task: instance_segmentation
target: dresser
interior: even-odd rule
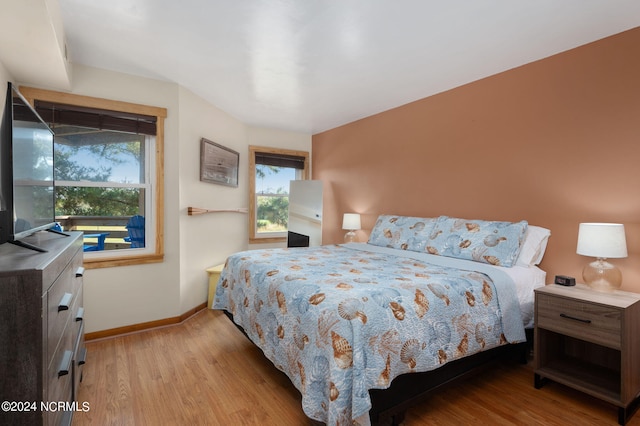
[[[83,257],[82,232],[71,232],[66,236],[44,231],[27,237],[24,241],[47,251],[42,253],[8,243],[0,245],[0,378],[0,401],[3,405],[0,414],[0,424],[23,425],[69,425],[74,411],[84,407],[77,403],[77,392],[82,376],[82,366],[85,362],[83,290]]]
[[[568,287],[553,284],[537,289],[535,293],[534,384],[539,389],[550,379],[618,406],[618,424],[625,424],[640,402],[640,294],[621,291],[606,293],[594,291],[582,284]]]

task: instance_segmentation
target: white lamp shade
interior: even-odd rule
[[[580,223],[579,230],[577,248],[577,254],[600,258],[622,258],[627,257],[627,250],[624,226],[623,224],[609,223]]]
[[[352,213],[345,213],[343,217],[343,222],[342,229],[347,230],[357,230],[361,229],[361,225],[360,214]]]

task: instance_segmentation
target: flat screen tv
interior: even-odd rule
[[[13,85],[9,81],[7,92],[0,136],[0,243],[9,242],[37,250],[44,251],[20,240],[38,231],[51,229],[55,224],[54,161],[54,135],[52,131]]]

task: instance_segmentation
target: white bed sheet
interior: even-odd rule
[[[500,267],[495,267],[502,270],[512,278],[516,285],[517,295],[522,314],[523,323],[526,328],[533,328],[534,324],[534,290],[545,285],[546,285],[546,272],[536,266],[522,267],[524,266],[515,266],[510,268]]]

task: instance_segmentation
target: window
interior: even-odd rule
[[[162,230],[163,226],[163,126],[166,109],[27,88],[20,88],[22,94],[29,100],[55,133],[56,205],[56,217],[65,230],[80,230],[85,232],[85,267],[92,268],[142,263],[161,262],[163,258]]]
[[[250,221],[250,243],[286,242],[289,198],[289,180],[301,180],[309,178],[308,152],[250,146],[249,151]]]

